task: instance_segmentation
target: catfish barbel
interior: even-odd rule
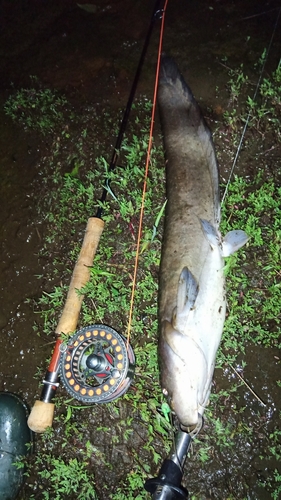
[[[216,354],[222,334],[226,309],[226,301],[224,283],[224,257],[228,256],[245,244],[248,238],[244,231],[237,230],[229,232],[223,240],[219,231],[220,215],[219,176],[212,136],[204,120],[199,107],[173,60],[162,55],[158,94],[158,98],[166,161],[166,187],[167,199],[161,257],[159,287],[159,358],[162,388],[178,418],[183,429],[197,425],[208,402],[214,369]]]

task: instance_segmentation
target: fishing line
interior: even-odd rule
[[[132,325],[132,318],[136,285],[137,274],[139,257],[140,251],[140,245],[142,230],[144,211],[145,201],[147,186],[147,181],[151,156],[152,145],[154,124],[156,103],[157,92],[159,76],[161,55],[162,49],[164,28],[165,16],[168,0],[165,0],[164,7],[163,7],[161,23],[159,39],[158,53],[155,79],[153,99],[151,117],[149,137],[144,177],[142,197],[140,213],[140,217],[136,250],[133,278],[131,295],[129,315],[127,329],[127,347],[129,344],[130,336]]]
[[[262,16],[269,13],[274,11],[279,9],[277,8],[279,7],[271,9],[270,10],[264,11],[260,13],[245,17],[240,20],[243,21],[251,19]]]
[[[231,169],[226,187],[221,201],[222,206],[226,197],[232,176],[239,156],[244,138],[247,129],[251,114],[251,111],[249,111],[242,133],[241,137]],[[281,7],[280,7],[272,34],[266,53],[263,63],[259,78],[257,83],[253,98],[253,102],[255,102],[258,90],[259,89],[264,70],[268,57],[272,44],[279,20],[281,12]]]

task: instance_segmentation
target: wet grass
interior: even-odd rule
[[[255,130],[256,138],[263,141],[266,140],[266,135],[271,136],[277,144],[281,139],[280,117],[281,99],[281,59],[275,70],[271,73],[262,78],[260,84],[257,88],[250,76],[247,75],[246,70],[242,63],[239,68],[229,68],[229,80],[228,84],[229,98],[229,104],[228,108],[224,113],[224,119],[227,126],[234,132],[236,132],[241,129],[241,125],[247,123],[249,129]],[[262,71],[264,66],[264,60],[266,56],[265,51],[256,66],[256,71]],[[234,140],[240,139],[239,134]]]
[[[17,91],[9,97],[5,104],[4,109],[7,115],[11,117],[13,121],[22,124],[26,130],[31,129],[38,131],[44,135],[54,131],[57,126],[65,120],[66,116],[66,106],[68,103],[66,98],[55,91],[43,87],[39,80],[34,76],[30,76],[32,87],[25,89],[21,89]]]
[[[253,178],[235,177],[230,185],[223,209],[221,230],[223,234],[232,229],[242,228],[250,235],[248,246],[226,260],[228,312],[222,342],[217,359],[217,370],[210,404],[205,413],[205,427],[196,440],[185,471],[185,481],[193,493],[191,499],[216,498],[235,499],[257,498],[266,492],[268,498],[278,499],[281,489],[280,472],[278,468],[280,441],[279,407],[280,381],[277,370],[281,360],[276,354],[280,348],[280,241],[281,237],[280,188],[280,160],[272,177],[264,156],[255,159],[259,166]],[[171,444],[173,429],[160,391],[157,354],[157,280],[160,257],[164,199],[164,161],[162,149],[154,147],[149,175],[130,343],[136,355],[136,374],[130,390],[121,398],[106,405],[84,406],[71,399],[61,387],[57,399],[54,429],[37,438],[37,452],[28,466],[26,486],[22,498],[36,499],[93,498],[118,500],[151,498],[142,490],[145,480],[156,473]],[[40,215],[49,224],[41,254],[53,263],[45,275],[46,289],[39,301],[30,301],[42,319],[34,327],[34,333],[51,338],[64,304],[68,285],[79,250],[88,217],[96,213],[100,196],[108,174],[108,162],[121,115],[89,107],[84,109],[74,119],[66,118],[43,129],[53,139],[50,154],[45,160],[45,183],[41,194]],[[118,166],[112,174],[107,199],[103,206],[105,227],[91,273],[91,280],[84,290],[85,294],[79,326],[103,322],[126,336],[129,312],[150,111],[150,104],[143,98],[134,109]],[[274,74],[263,81],[257,104],[251,103],[247,96],[249,81],[242,68],[231,72],[229,84],[230,104],[223,126],[237,144],[246,116],[250,110],[248,145],[257,140],[262,140],[262,153],[280,140],[279,118],[280,108],[280,64]],[[248,371],[247,352],[262,347],[272,353],[272,361],[276,366],[276,381],[271,379],[266,400],[261,402],[250,389],[254,366]],[[42,381],[47,363],[43,360],[35,377]],[[6,106],[7,114],[13,107],[11,97]],[[218,154],[225,145],[218,143]],[[36,123],[36,113],[31,121]],[[243,383],[245,377],[250,387]]]

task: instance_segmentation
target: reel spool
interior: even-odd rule
[[[62,344],[61,374],[61,379],[66,389],[72,397],[85,403],[107,403],[116,399],[124,394],[128,389],[130,385],[134,374],[135,362],[135,357],[131,346],[126,344],[125,338],[113,329],[107,326],[99,324],[94,324],[78,331],[71,339],[67,345]]]

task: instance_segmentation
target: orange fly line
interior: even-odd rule
[[[162,13],[161,25],[159,37],[159,43],[157,61],[154,89],[152,108],[149,138],[146,160],[141,204],[139,225],[134,268],[130,306],[128,322],[127,329],[127,343],[126,345],[128,350],[129,343],[132,325],[132,321],[136,283],[138,266],[140,250],[140,244],[142,232],[143,219],[144,213],[145,199],[147,187],[147,180],[148,176],[152,145],[155,113],[156,101],[160,66],[160,62],[162,50],[164,28],[165,14],[168,1],[169,0],[165,0],[165,2]]]

